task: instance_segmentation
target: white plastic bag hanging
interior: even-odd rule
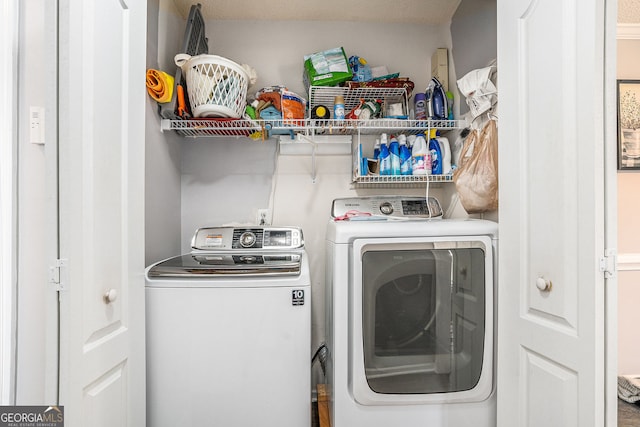
[[[471,114],[474,119],[484,113],[490,110],[497,102],[497,89],[492,79],[496,71],[496,66],[491,66],[471,71],[457,81],[458,86],[462,95],[466,97],[466,102],[470,109]]]

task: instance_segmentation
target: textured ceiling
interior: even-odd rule
[[[266,19],[271,20],[312,20],[335,21],[388,22],[439,24],[449,22],[461,0],[323,0],[319,1],[301,0],[198,0],[202,5],[202,12],[205,19],[254,20]],[[186,19],[191,6],[195,2],[191,0],[173,0],[181,15]]]
[[[305,0],[200,0],[205,19],[259,20],[315,20],[381,22],[396,22],[438,24],[449,22],[461,0],[323,0],[314,2]],[[640,0],[618,0],[618,22],[626,24],[640,23]],[[194,0],[173,0],[180,14],[186,19]]]
[[[630,23],[640,23],[640,1],[636,0],[618,0],[618,22],[627,24]]]

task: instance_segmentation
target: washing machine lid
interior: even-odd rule
[[[299,275],[301,271],[302,259],[302,252],[274,252],[270,253],[250,252],[229,253],[225,252],[218,253],[212,252],[191,253],[171,258],[154,265],[149,269],[147,274],[149,278],[212,278],[218,276],[266,276]]]

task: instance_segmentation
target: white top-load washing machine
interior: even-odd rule
[[[442,211],[436,199],[390,196],[334,200],[326,236],[327,260],[327,379],[332,397],[331,410],[333,427],[367,426],[378,427],[393,425],[407,427],[492,427],[496,424],[495,366],[494,362],[496,281],[497,224],[491,221],[442,219]]]
[[[302,232],[299,228],[257,227],[242,228],[216,227],[197,230],[192,242],[193,252],[162,261],[147,268],[146,302],[147,394],[147,426],[152,427],[192,427],[211,426],[238,427],[257,426],[302,427],[310,425],[311,411],[311,354],[310,279]]]

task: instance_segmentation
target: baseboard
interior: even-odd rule
[[[636,23],[619,23],[617,26],[617,39],[624,39],[633,40],[640,39],[640,24]]]
[[[619,254],[617,257],[617,265],[618,271],[640,271],[640,253],[627,253],[625,254]]]

